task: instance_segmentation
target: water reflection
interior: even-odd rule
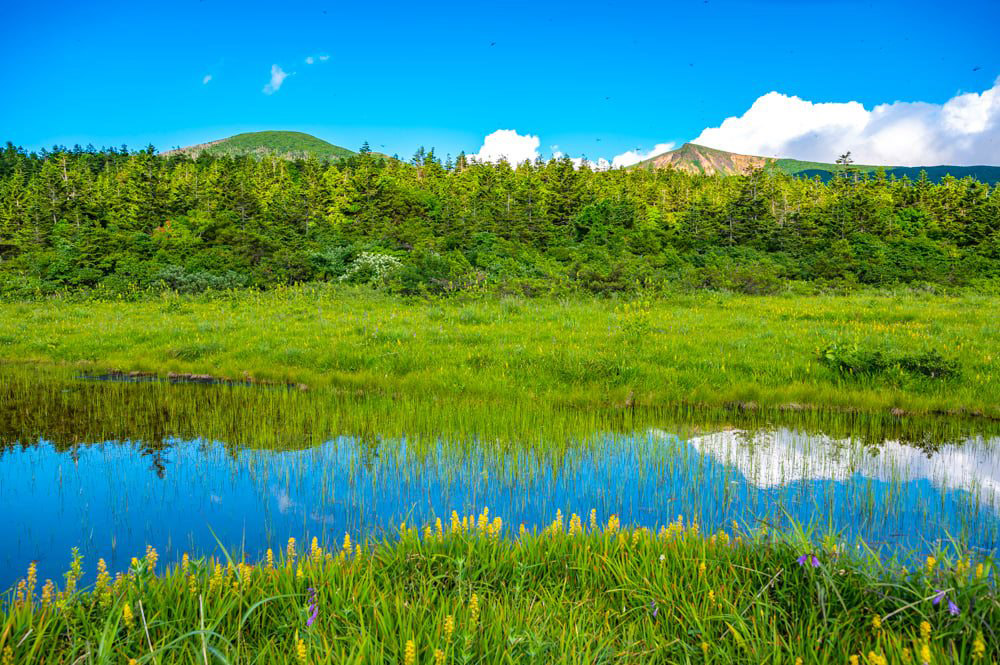
[[[860,537],[889,554],[902,550],[915,557],[951,535],[986,551],[997,546],[1000,439],[973,439],[929,453],[890,440],[875,449],[855,442],[786,429],[766,432],[721,431],[685,439],[656,430],[630,436],[599,436],[556,455],[516,450],[500,454],[486,446],[414,445],[403,440],[340,438],[309,449],[280,451],[236,450],[214,441],[173,439],[152,449],[136,443],[105,442],[59,451],[46,441],[0,454],[0,503],[5,511],[0,546],[0,588],[14,584],[30,560],[38,560],[39,577],[61,579],[72,546],[80,546],[90,571],[99,556],[115,571],[152,543],[165,561],[176,561],[184,550],[196,555],[217,552],[219,544],[256,558],[268,547],[281,547],[290,535],[335,544],[349,531],[353,538],[410,523],[488,508],[511,528],[549,524],[557,509],[584,515],[593,507],[602,519],[615,512],[624,522],[657,528],[683,514],[686,520],[697,519],[705,530],[728,528],[734,520],[747,527],[765,521],[779,528],[791,520],[841,532],[844,538]]]

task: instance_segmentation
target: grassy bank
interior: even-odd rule
[[[348,537],[328,550],[296,543],[253,566],[226,560],[190,560],[160,573],[154,549],[113,580],[98,561],[96,578],[83,573],[85,562],[73,561],[61,591],[28,575],[0,616],[0,650],[6,663],[205,663],[209,662],[366,663],[660,662],[681,663],[895,663],[996,662],[1000,609],[989,561],[930,559],[920,570],[909,572],[831,546],[807,549],[792,541],[738,528],[708,536],[680,520],[658,532],[620,530],[614,515],[600,528],[595,517],[559,516],[544,532],[503,536],[503,521],[485,513],[417,528],[403,526],[390,540],[352,545]]]
[[[191,373],[305,384],[311,389],[330,387],[408,395],[461,395],[492,400],[543,400],[553,404],[581,406],[692,404],[715,406],[731,404],[886,411],[896,408],[910,412],[961,411],[1000,416],[1000,327],[994,314],[1000,309],[999,299],[983,296],[934,296],[748,297],[702,294],[627,305],[601,299],[547,300],[496,299],[424,301],[396,298],[361,289],[308,287],[259,293],[245,291],[211,299],[185,299],[174,296],[142,302],[52,302],[0,304],[0,360],[7,363],[56,364],[96,372],[112,369]],[[918,364],[932,350],[956,371],[944,377]],[[818,360],[820,349],[832,349],[826,362]]]

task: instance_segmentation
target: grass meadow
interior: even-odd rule
[[[69,302],[62,300],[0,304],[0,361],[6,364],[60,366],[94,374],[111,370],[209,374],[220,377],[300,384],[304,387],[402,395],[464,396],[495,401],[523,400],[578,407],[693,405],[701,407],[742,406],[926,413],[944,412],[1000,417],[1000,299],[987,296],[878,295],[745,297],[715,294],[680,295],[649,301],[510,299],[414,300],[343,287],[307,286],[263,292],[241,291],[200,298],[171,296],[135,302]],[[935,374],[936,363],[944,363],[951,371]]]

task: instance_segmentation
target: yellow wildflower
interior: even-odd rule
[[[4,647],[2,655],[2,661],[0,661],[4,665],[13,665],[13,649],[8,645]]]
[[[442,522],[440,518],[436,518],[435,525],[435,529],[438,541],[440,542],[443,541],[443,527]]]
[[[346,556],[350,555],[352,547],[351,546],[351,542],[349,534],[345,532],[342,549],[345,555]]]
[[[979,632],[973,642],[972,649],[972,655],[974,660],[981,660],[985,653],[986,646],[982,633]]]
[[[981,579],[984,575],[984,566],[981,562],[976,565],[975,571],[975,575],[977,579]]]
[[[322,550],[319,546],[317,537],[313,536],[311,544],[310,558],[314,564],[319,564],[322,560]]]
[[[274,565],[274,556],[272,548],[268,548],[266,552],[266,565],[268,569],[273,569]]]
[[[709,645],[706,641],[702,641],[700,645],[702,651],[706,658],[709,650]]]
[[[904,647],[902,651],[902,658],[904,663],[910,663],[912,655],[910,649]]]
[[[922,638],[925,642],[929,640],[932,630],[931,626],[929,622],[925,620],[921,622],[920,627],[920,632]]]
[[[158,554],[155,548],[147,544],[146,550],[146,554],[145,558],[148,568],[150,572],[155,572],[155,567],[158,560]]]
[[[868,661],[870,665],[888,665],[886,657],[871,650],[868,654]]]
[[[461,530],[461,522],[458,516],[457,511],[452,511],[451,520],[451,534],[458,534]]]
[[[921,657],[921,661],[924,665],[928,665],[931,661],[931,654],[929,646],[926,642],[921,647],[920,651]]]
[[[446,643],[449,643],[452,637],[454,631],[455,625],[455,621],[454,616],[449,614],[445,618],[443,628],[443,635]]]
[[[415,665],[416,661],[416,647],[413,640],[407,640],[404,653],[404,665]]]
[[[871,625],[874,630],[881,630],[882,626],[882,620],[880,615],[875,614],[872,619]]]
[[[598,527],[597,518],[597,514],[596,509],[592,509],[590,513],[590,525],[591,531],[596,531]]]
[[[709,590],[708,594],[708,598],[710,605],[714,605],[716,601],[716,596],[714,590]]]
[[[436,648],[434,652],[434,657],[435,665],[443,665],[445,662],[445,653],[440,648]]]
[[[423,537],[425,541],[429,541],[433,538],[433,533],[430,525],[425,525],[423,533]]]
[[[803,660],[801,657],[797,657],[795,661],[795,665],[803,665]]]
[[[123,608],[122,615],[127,628],[130,629],[132,628],[134,621],[134,617],[130,606],[128,602],[125,602]]]
[[[296,542],[294,537],[289,537],[286,548],[286,554],[287,560],[286,564],[290,566],[296,555],[296,551],[295,546]]]
[[[470,625],[474,627],[478,621],[480,608],[479,607],[479,601],[477,595],[473,592],[469,604]]]
[[[51,579],[47,579],[43,587],[42,592],[42,605],[49,605],[51,604],[54,592],[54,585]]]
[[[189,556],[187,552],[184,552],[182,556],[181,569],[183,573],[187,573],[189,566]]]
[[[619,518],[615,515],[610,515],[606,529],[607,533],[613,533],[620,528],[620,523]]]
[[[860,661],[859,656],[855,654],[853,654],[849,656],[849,665],[859,665]]]
[[[937,563],[936,559],[932,556],[928,556],[925,563],[928,574],[932,573]]]
[[[296,654],[298,661],[304,665],[307,663],[307,648],[305,643],[303,639],[297,637],[296,648]]]
[[[703,560],[701,563],[700,561],[698,568],[698,572],[699,576],[704,576],[706,572],[707,568],[706,564]]]

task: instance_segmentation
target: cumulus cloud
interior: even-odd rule
[[[504,160],[513,165],[519,164],[525,161],[533,161],[539,157],[538,148],[540,144],[540,140],[538,136],[528,134],[520,135],[516,130],[508,129],[498,129],[485,137],[483,144],[478,153],[468,156],[482,162],[497,162]]]
[[[919,102],[896,102],[877,105],[868,110],[860,102],[818,103],[772,91],[759,97],[742,116],[726,118],[718,127],[707,128],[693,141],[701,145],[739,153],[786,157],[831,163],[838,155],[849,150],[857,163],[909,166],[997,164],[1000,153],[1000,77],[991,88],[984,91],[959,94],[942,104]]]
[[[646,152],[642,152],[637,150],[630,150],[615,156],[611,162],[611,168],[627,167],[660,154],[673,150],[676,146],[675,142],[658,143],[650,150]]]
[[[593,170],[608,170],[612,165],[608,160],[602,157],[592,160],[586,157],[574,157],[567,155],[560,150],[558,145],[554,145],[550,147],[552,154],[552,158],[559,160],[565,157],[569,158],[575,169],[581,168],[585,163]]]
[[[209,74],[204,76],[202,81],[203,85],[209,83],[213,78],[211,74]]]
[[[305,59],[305,63],[309,65],[310,65],[314,64],[315,60],[313,56],[307,56]]]
[[[281,67],[274,63],[271,67],[271,77],[269,82],[263,87],[263,93],[269,95],[273,94],[278,91],[289,74],[283,71]]]
[[[311,65],[317,62],[324,62],[330,59],[330,55],[319,55],[315,56],[311,55],[306,57],[304,61],[307,65]]]

